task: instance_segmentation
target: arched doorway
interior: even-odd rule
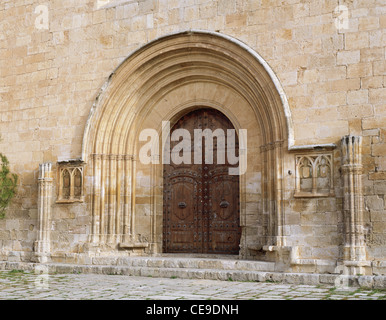
[[[176,136],[184,139],[172,139],[170,146],[171,160],[169,164],[164,164],[163,179],[163,253],[201,253],[224,254],[238,254],[241,236],[239,190],[239,175],[229,175],[229,168],[238,166],[230,157],[238,157],[238,143],[236,135],[226,135],[235,130],[230,120],[224,114],[214,109],[203,108],[190,112],[179,119],[170,132],[171,137]],[[209,133],[208,139],[200,134],[197,142],[196,131]],[[179,152],[175,149],[185,151],[185,158],[180,160]],[[182,143],[191,150],[181,150],[178,146]],[[194,158],[194,152],[199,152],[199,159]],[[227,150],[233,151],[228,155]]]
[[[163,252],[163,166],[160,162],[162,149],[152,154],[150,163],[141,163],[139,153],[143,145],[139,138],[143,130],[152,130],[161,136],[164,122],[175,123],[183,115],[199,106],[205,106],[218,110],[230,120],[238,132],[243,129],[248,131],[247,158],[248,165],[245,173],[240,178],[240,224],[242,232],[240,242],[240,257],[255,256],[254,252],[263,246],[285,246],[284,186],[283,182],[286,148],[294,143],[290,111],[283,89],[271,68],[255,51],[236,39],[219,33],[200,31],[188,31],[159,38],[133,52],[111,75],[100,91],[91,110],[84,134],[82,160],[87,163],[85,178],[85,198],[92,220],[89,239],[90,247],[100,250],[113,251],[120,248],[129,249],[140,254],[157,254]],[[163,145],[160,139],[158,146]]]

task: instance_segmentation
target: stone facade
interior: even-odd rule
[[[2,0],[0,4],[0,151],[10,159],[11,170],[20,176],[18,193],[7,213],[6,219],[0,221],[0,260],[83,263],[89,263],[96,257],[114,258],[135,255],[158,255],[162,253],[162,165],[157,163],[161,152],[153,155],[153,164],[145,165],[138,160],[140,130],[149,128],[162,132],[162,121],[174,122],[185,113],[201,106],[217,108],[231,120],[235,129],[248,129],[247,172],[240,177],[240,218],[242,230],[240,258],[276,262],[278,271],[386,274],[386,51],[386,7],[383,1],[294,0],[282,1],[246,0],[147,0],[135,1],[113,0],[70,0],[66,1]]]

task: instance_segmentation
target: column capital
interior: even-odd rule
[[[41,181],[51,181],[53,180],[52,169],[52,163],[48,162],[49,163],[44,163],[39,165],[39,176],[38,180]]]
[[[355,166],[361,166],[362,141],[362,137],[360,136],[346,135],[341,139],[342,159],[342,166],[346,165]]]

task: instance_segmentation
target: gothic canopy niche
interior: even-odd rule
[[[272,238],[266,243],[279,245],[282,232],[282,203],[283,149],[292,146],[294,142],[293,131],[289,107],[283,90],[275,74],[264,60],[252,49],[238,40],[219,33],[200,31],[188,31],[158,38],[135,51],[113,72],[101,90],[91,110],[84,134],[82,158],[89,166],[88,170],[93,177],[92,196],[93,225],[91,241],[111,241],[121,243],[139,243],[143,240],[135,238],[135,177],[136,163],[135,158],[138,153],[139,132],[147,125],[151,125],[161,132],[160,121],[172,121],[190,109],[200,106],[216,108],[227,116],[238,131],[245,123],[259,132],[248,138],[255,143],[262,156],[261,184],[264,209],[269,215],[271,220],[266,234]]]

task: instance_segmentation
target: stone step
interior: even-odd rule
[[[127,266],[138,267],[159,268],[166,269],[170,268],[208,269],[249,271],[275,271],[275,262],[255,261],[249,260],[227,259],[194,258],[161,257],[131,257],[117,258],[95,257],[91,260],[93,265],[106,265]]]
[[[183,268],[176,268],[146,267],[122,265],[80,265],[61,263],[48,263],[44,264],[16,262],[5,262],[0,262],[0,270],[11,270],[15,269],[36,272],[36,267],[39,275],[43,269],[50,274],[66,274],[70,273],[81,274],[93,274],[116,275],[139,276],[143,277],[166,278],[196,279],[232,281],[280,282],[285,280],[289,283],[310,284],[318,283],[318,275],[308,274],[300,274],[291,276],[276,272],[251,271],[245,270],[231,270]]]
[[[85,265],[53,264],[46,264],[48,273],[64,274],[68,273],[91,274],[119,275],[160,278],[193,279],[229,281],[237,281],[241,282],[245,281],[262,282],[281,282],[295,284],[317,285],[322,282],[328,284],[333,284],[335,277],[330,275],[308,274],[288,274],[277,272],[251,271],[245,270],[228,270],[210,269],[178,268],[145,267],[123,266],[99,265]]]
[[[143,266],[145,267],[122,265],[80,265],[61,263],[50,263],[42,264],[26,262],[14,262],[0,261],[0,270],[23,270],[40,274],[44,270],[49,273],[64,274],[68,273],[91,274],[118,275],[136,276],[160,278],[202,279],[209,280],[238,281],[271,282],[279,282],[288,284],[317,285],[324,285],[339,286],[342,277],[346,277],[349,287],[358,287],[378,289],[386,289],[386,276],[344,276],[335,274],[288,273],[244,270],[236,270],[232,269],[226,270],[213,269],[177,268],[167,267],[169,268]]]
[[[132,270],[140,273],[140,276],[146,277],[165,278],[197,279],[213,280],[232,281],[266,281],[269,277],[266,272],[253,271],[237,270],[202,269],[182,268],[168,268],[164,269],[160,268],[151,268],[142,268],[139,270]]]

